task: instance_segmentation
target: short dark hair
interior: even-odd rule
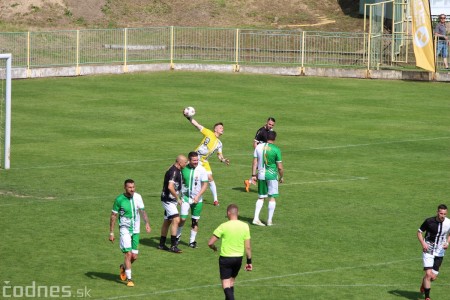
[[[270,116],[267,120],[267,121],[271,121],[276,122],[275,118],[271,117]]]
[[[194,151],[190,151],[192,152],[189,152],[188,157],[189,161],[192,157],[197,157],[200,155],[196,152]]]
[[[223,127],[223,123],[221,122],[219,122],[213,125],[215,126],[213,128],[215,129],[217,126],[222,125]]]
[[[230,204],[229,206],[228,204],[227,211],[228,212],[232,214],[238,215],[238,206],[235,204]]]
[[[129,183],[135,183],[133,179],[126,179],[124,182],[124,186],[125,186]]]
[[[267,134],[267,140],[272,140],[273,142],[276,138],[276,131],[268,131]]]
[[[438,206],[438,210],[447,210],[447,206],[445,204],[441,204]]]

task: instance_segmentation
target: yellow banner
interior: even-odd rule
[[[435,72],[435,59],[433,41],[433,33],[431,25],[430,5],[428,0],[411,0],[411,6],[413,38],[414,52],[416,60],[416,65],[419,67],[432,72]]]

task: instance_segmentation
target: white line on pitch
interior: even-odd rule
[[[326,183],[342,182],[347,181],[353,181],[366,180],[369,178],[365,177],[355,177],[357,178],[341,179],[336,179],[322,180],[314,181],[300,182],[288,183],[284,183],[282,184],[283,186],[288,185],[302,185],[307,184]]]
[[[273,284],[271,283],[270,287],[312,287],[312,288],[316,287],[320,288],[325,287],[390,287],[411,286],[417,286],[417,283],[405,284],[320,284],[316,285],[308,284]],[[260,285],[243,284],[239,284],[239,286],[244,286],[248,287],[253,286],[258,286]],[[437,285],[444,286],[450,286],[450,284],[437,284],[433,283],[433,286]]]
[[[270,280],[289,277],[302,276],[313,274],[315,274],[338,271],[355,269],[382,266],[408,261],[417,260],[421,258],[415,258],[413,259],[407,259],[388,262],[384,262],[380,263],[367,265],[346,267],[340,267],[332,269],[327,269],[312,271],[302,272],[282,275],[266,277],[246,280],[236,282],[236,285],[246,285],[246,283],[259,281]],[[168,290],[157,291],[148,293],[144,293],[135,295],[127,295],[114,297],[102,298],[106,300],[119,299],[135,297],[142,297],[152,295],[171,293],[196,289],[200,289],[213,287],[220,286],[220,284],[212,284],[208,285],[190,287]]]
[[[10,169],[18,170],[39,169],[43,169],[62,168],[73,167],[86,166],[101,165],[128,164],[139,163],[148,162],[163,161],[168,160],[168,158],[166,159],[160,159],[142,160],[128,161],[108,162],[91,163],[67,164],[63,165],[43,166],[28,167],[20,168],[12,168]]]
[[[434,138],[412,139],[407,140],[391,141],[382,142],[374,143],[354,144],[350,144],[338,146],[313,147],[304,149],[293,150],[289,151],[283,151],[286,152],[295,152],[302,151],[317,150],[338,149],[342,148],[363,147],[377,145],[391,144],[402,143],[416,142],[425,141],[430,141],[444,139],[450,139],[450,137],[438,137]]]
[[[388,144],[403,143],[424,141],[428,141],[444,139],[450,139],[450,137],[436,137],[434,138],[412,139],[406,140],[390,141],[374,143],[354,144],[341,145],[336,146],[314,147],[294,150],[290,150],[282,151],[285,153],[298,152],[316,150],[320,150],[335,149],[357,147],[363,147],[367,146]],[[40,169],[63,168],[72,167],[82,166],[105,165],[121,164],[140,163],[146,162],[163,161],[171,158],[165,158],[163,159],[141,160],[128,161],[110,162],[88,163],[72,164],[45,166],[25,167],[11,168],[11,170],[17,170]],[[230,154],[229,157],[238,156],[247,156],[252,157],[247,153],[241,153],[239,154]]]

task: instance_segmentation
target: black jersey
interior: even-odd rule
[[[420,227],[419,230],[421,232],[425,232],[425,238],[424,236],[425,242],[430,246],[430,252],[434,253],[435,256],[443,256],[445,251],[442,247],[446,243],[447,239],[447,235],[449,234],[450,228],[450,219],[445,218],[443,222],[439,221],[436,216],[426,219]]]
[[[166,172],[165,174],[162,192],[161,195],[161,201],[168,202],[176,202],[176,200],[170,192],[168,188],[169,184],[169,182],[173,182],[175,189],[177,193],[181,191],[182,185],[182,179],[181,170],[180,170],[174,165],[172,165]]]
[[[264,143],[268,142],[267,141],[267,133],[271,131],[271,129],[268,129],[264,126],[257,130],[254,140],[257,141],[257,144]]]

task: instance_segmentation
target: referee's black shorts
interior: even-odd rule
[[[220,256],[219,259],[219,266],[220,276],[221,280],[232,278],[230,277],[236,278],[239,272],[242,265],[242,261],[243,257],[242,256],[238,257],[226,257]]]

